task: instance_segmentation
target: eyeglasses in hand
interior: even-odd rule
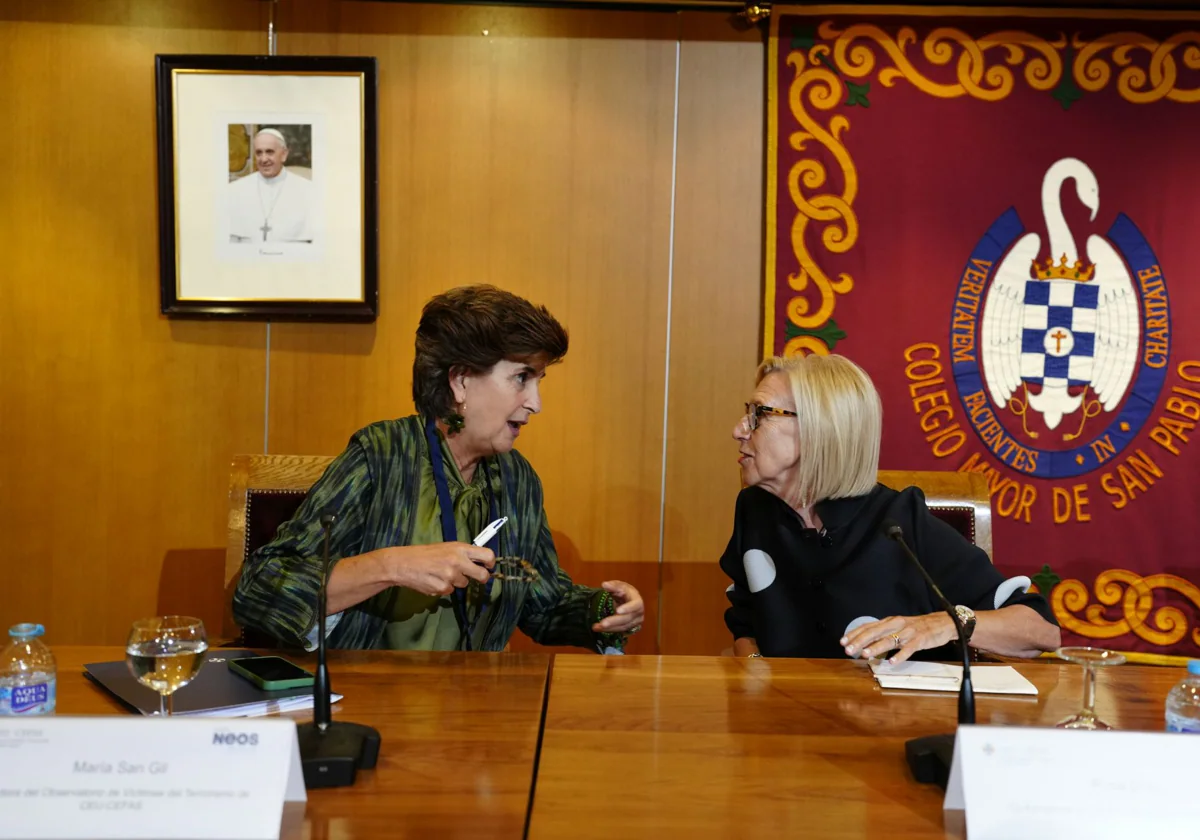
[[[541,578],[537,570],[528,560],[516,557],[497,557],[490,576],[495,579],[516,582],[535,583]]]

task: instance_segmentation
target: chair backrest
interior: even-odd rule
[[[227,590],[233,585],[245,561],[253,551],[273,539],[279,526],[292,517],[309,490],[333,460],[331,456],[264,455],[235,455],[231,466],[225,570],[225,581]]]
[[[992,558],[992,537],[990,497],[986,478],[976,473],[949,471],[901,471],[881,470],[878,475],[879,482],[893,489],[900,490],[909,486],[916,486],[923,491],[929,508],[934,515],[948,523]]]

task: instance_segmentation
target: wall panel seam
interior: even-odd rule
[[[662,443],[658,553],[658,582],[656,596],[656,650],[661,652],[663,632],[663,595],[668,443],[669,403],[671,359],[673,284],[676,214],[677,172],[679,130],[680,82],[682,30],[682,15],[677,15],[680,28],[676,37],[671,172],[671,189],[668,237],[667,294],[665,344]]]
[[[263,455],[269,454],[270,400],[271,335],[271,324],[269,320],[266,324],[265,355],[264,405],[263,444]]]

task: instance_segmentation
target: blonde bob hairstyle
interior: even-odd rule
[[[780,373],[788,378],[796,407],[799,451],[797,497],[805,507],[823,500],[865,495],[873,489],[877,481],[882,423],[882,404],[872,380],[858,365],[841,355],[810,355],[790,358],[772,357],[758,368],[756,386],[769,374]]]

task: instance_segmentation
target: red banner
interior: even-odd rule
[[[1153,655],[1200,655],[1200,557],[1189,531],[1200,521],[1200,328],[1185,316],[1200,312],[1200,235],[1195,232],[1200,184],[1200,16],[1136,20],[1101,12],[1031,11],[995,17],[984,11],[890,8],[889,12],[777,7],[773,11],[769,58],[766,323],[765,353],[841,352],[866,367],[884,400],[883,468],[980,471],[991,486],[996,565],[1009,575],[1028,574],[1051,601],[1067,641]]]

